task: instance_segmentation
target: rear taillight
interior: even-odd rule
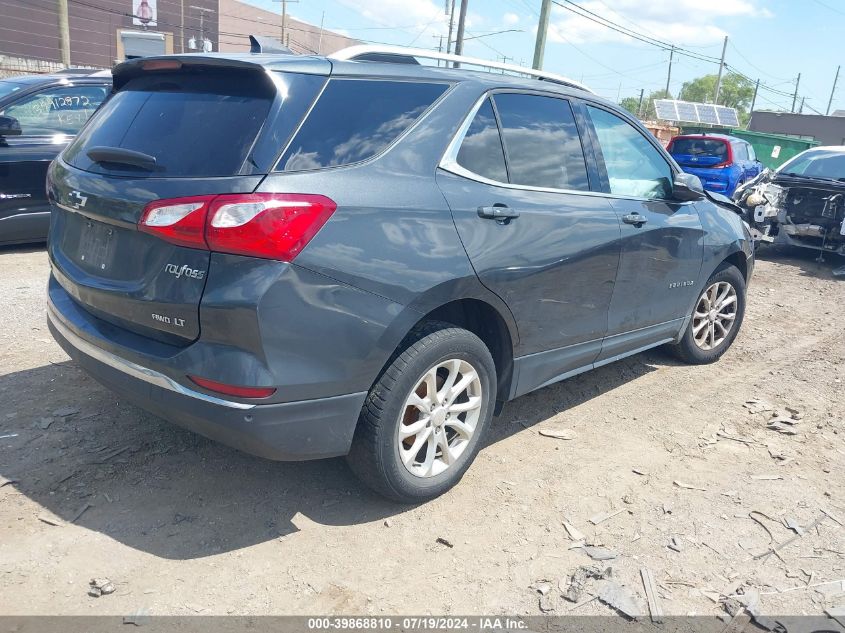
[[[188,378],[197,385],[207,390],[226,395],[244,398],[265,398],[271,396],[277,389],[270,387],[251,387],[231,385],[196,376],[189,375]]]
[[[292,261],[322,227],[336,209],[335,202],[323,196],[302,194],[253,194],[249,195],[221,195],[213,200],[209,209],[206,233],[209,248],[213,251],[247,255],[286,261]]]
[[[205,227],[208,204],[215,196],[199,196],[156,201],[147,205],[142,215],[139,225],[140,230],[157,236],[167,241],[178,245],[196,248],[207,248],[205,237]]]
[[[336,209],[336,204],[328,197],[312,194],[272,194],[258,193],[192,197],[156,201],[147,205],[139,224],[139,229],[175,244],[214,251],[287,261],[292,261],[322,227]]]

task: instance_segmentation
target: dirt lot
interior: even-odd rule
[[[645,604],[640,567],[651,568],[666,613],[717,614],[723,610],[714,600],[743,586],[759,589],[765,613],[821,614],[826,607],[845,604],[845,585],[822,583],[845,579],[845,514],[845,326],[845,284],[809,257],[774,251],[758,262],[744,328],[733,349],[716,366],[682,367],[658,349],[531,394],[507,405],[473,468],[454,491],[419,508],[390,505],[359,486],[341,460],[293,464],[265,462],[199,437],[122,403],[76,368],[48,335],[44,314],[44,291],[49,269],[42,249],[0,251],[0,311],[4,318],[0,359],[0,614],[124,614],[144,608],[152,614],[487,613],[540,614],[539,594],[528,586],[545,578],[553,587],[541,606],[563,615],[575,606],[559,597],[573,571],[593,561],[574,544],[562,522],[568,521],[592,543],[614,551],[613,576]],[[755,406],[799,417],[790,436],[766,427],[774,411],[745,406],[752,398],[766,401]],[[823,520],[772,556],[753,558],[796,534],[781,522],[788,518],[805,527]],[[117,591],[100,599],[87,596],[90,578],[110,578]],[[595,599],[573,611],[584,615],[613,613]],[[540,436],[539,429],[569,429],[576,434],[570,441]],[[619,512],[594,526],[589,518]],[[592,581],[583,600],[596,592]]]

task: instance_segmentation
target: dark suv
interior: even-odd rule
[[[69,142],[105,98],[111,88],[111,73],[91,74],[90,70],[78,70],[62,74],[16,77],[0,80],[0,245],[34,242],[42,242],[46,239],[49,225],[50,207],[44,190],[44,180],[50,163]]]
[[[357,475],[385,496],[404,501],[427,500],[454,485],[470,465],[501,403],[556,381],[658,345],[671,344],[683,360],[695,363],[713,362],[731,345],[741,325],[754,256],[740,216],[706,198],[696,178],[684,174],[656,140],[623,110],[565,82],[510,77],[503,74],[380,61],[244,54],[174,56],[128,61],[114,69],[114,92],[53,165],[47,178],[52,213],[48,318],[51,331],[62,347],[95,378],[137,405],[209,437],[272,460],[298,460],[345,455]]]

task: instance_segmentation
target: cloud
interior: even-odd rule
[[[447,31],[448,25],[448,17],[444,12],[442,1],[422,0],[338,0],[341,4],[357,12],[365,18],[383,26],[402,28],[402,33],[408,33],[410,38],[416,36],[415,44],[420,45],[430,46],[430,36],[444,35]]]
[[[504,14],[502,21],[504,25],[509,26],[514,26],[520,22],[520,18],[517,14],[508,12]]]
[[[578,5],[617,24],[651,37],[683,46],[716,44],[728,33],[715,23],[722,18],[740,18],[772,17],[771,11],[750,0],[652,0],[644,3],[640,0],[585,0]],[[555,5],[549,31],[549,39],[556,42],[587,43],[614,42],[633,42],[631,38]]]

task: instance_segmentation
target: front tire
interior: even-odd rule
[[[735,339],[743,321],[746,303],[746,285],[743,276],[735,266],[725,264],[716,270],[706,283],[695,305],[692,317],[680,341],[670,348],[678,358],[690,364],[708,364],[716,361],[727,351]]]
[[[347,461],[355,474],[366,484],[389,499],[405,503],[419,503],[439,496],[459,482],[478,452],[482,438],[492,418],[496,396],[496,369],[489,350],[477,336],[466,330],[441,322],[428,322],[414,329],[370,391],[363,407]]]

